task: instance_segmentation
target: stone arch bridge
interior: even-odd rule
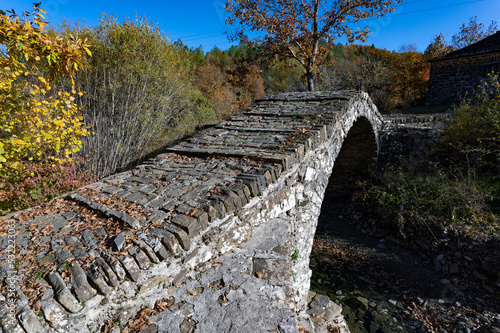
[[[214,126],[205,129],[132,170],[117,174],[63,196],[46,205],[10,215],[2,219],[1,267],[2,293],[0,309],[0,332],[98,332],[110,320],[117,322],[114,331],[119,332],[136,313],[146,307],[162,310],[155,318],[160,332],[298,332],[298,326],[326,333],[328,325],[347,332],[339,307],[323,297],[308,298],[310,279],[309,258],[325,189],[348,189],[356,175],[366,173],[377,157],[379,132],[384,121],[366,93],[343,91],[281,94],[259,100],[241,112]]]

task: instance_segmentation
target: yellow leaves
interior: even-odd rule
[[[11,138],[10,141],[13,146],[21,147],[27,144],[28,143],[23,140],[15,138]]]
[[[6,135],[0,139],[0,168],[14,170],[19,161],[26,160],[53,160],[57,163],[63,163],[69,159],[71,155],[79,151],[82,146],[81,138],[88,134],[74,102],[75,98],[67,92],[60,92],[58,96],[44,97],[43,93],[45,90],[32,85],[29,93],[25,91],[22,98],[10,100],[0,99],[1,108],[0,113],[0,119],[5,126],[4,132]],[[4,96],[14,92],[19,93],[14,85],[3,87]]]
[[[82,67],[85,55],[90,53],[87,45],[82,45],[82,41],[78,39],[63,40],[63,37],[50,35],[44,31],[47,25],[43,16],[44,11],[35,6],[31,16],[27,16],[25,21],[16,16],[0,15],[0,43],[5,49],[6,54],[0,58],[0,89],[0,120],[2,136],[0,136],[0,168],[3,172],[14,172],[21,161],[30,161],[51,160],[55,163],[63,163],[82,148],[81,138],[88,133],[75,103],[75,97],[68,92],[59,92],[50,96],[46,93],[52,89],[45,73],[69,75],[71,77],[74,72]],[[19,60],[34,60],[32,63]],[[74,88],[71,93],[76,94]],[[32,80],[30,76],[38,80]]]
[[[46,30],[45,29],[46,25],[45,22],[39,22],[38,24],[40,31]],[[43,20],[44,18],[44,17],[40,15],[42,18]]]
[[[5,153],[4,146],[2,142],[0,142],[0,166],[1,168],[1,163],[5,163],[6,161],[6,159],[4,155]]]

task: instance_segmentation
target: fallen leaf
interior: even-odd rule
[[[169,302],[164,301],[163,302],[159,302],[158,301],[157,306],[162,309],[168,308],[171,306],[167,303]]]
[[[197,296],[199,294],[195,291],[189,291],[186,293],[193,296]]]
[[[30,231],[34,231],[33,230],[37,229],[38,225],[36,224],[37,225],[32,225],[28,227],[29,232]]]
[[[32,310],[36,313],[38,313],[40,311],[41,307],[41,302],[39,301],[37,301],[33,306]]]

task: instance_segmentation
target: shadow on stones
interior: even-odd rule
[[[225,284],[222,278],[217,280],[216,280],[210,283],[210,287],[215,290],[220,290],[225,287]]]
[[[377,227],[377,234],[370,235],[370,231],[365,230],[367,222],[357,213],[355,204],[351,199],[353,192],[357,189],[356,182],[368,179],[376,163],[377,149],[376,139],[368,120],[361,118],[353,126],[347,136],[336,160],[323,201],[312,251],[310,265],[313,272],[311,283],[311,290],[328,296],[334,301],[342,305],[344,315],[352,332],[377,332],[384,327],[388,329],[402,327],[401,332],[418,332],[423,325],[405,312],[404,293],[410,292],[424,298],[432,297],[439,298],[441,293],[439,279],[433,271],[426,267],[418,255],[404,250],[384,239],[394,231]]]

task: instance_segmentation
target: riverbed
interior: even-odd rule
[[[467,275],[451,274],[447,271],[437,269],[433,259],[432,240],[412,240],[401,238],[397,231],[384,228],[377,223],[376,219],[359,212],[357,204],[345,199],[341,200],[326,197],[324,201],[313,248],[310,266],[313,271],[311,290],[328,296],[343,307],[343,312],[352,333],[366,332],[500,332],[499,296],[497,287],[483,288],[474,281],[467,281]],[[429,244],[430,250],[420,249],[413,244]],[[441,256],[446,256],[446,249],[439,247],[436,253],[444,252]],[[475,253],[466,253],[473,257]]]

